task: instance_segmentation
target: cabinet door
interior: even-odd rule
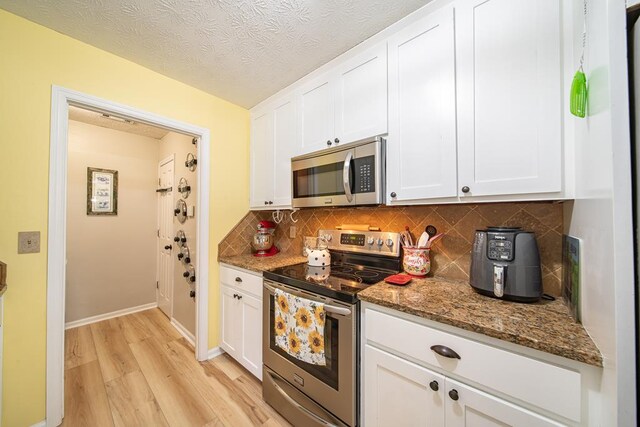
[[[262,368],[262,304],[260,300],[246,294],[240,294],[242,306],[242,317],[241,321],[242,327],[241,363],[252,373],[261,380]]]
[[[459,122],[459,187],[468,186],[470,191],[459,195],[468,196],[556,192],[561,191],[562,162],[561,103],[563,95],[561,87],[560,24],[561,1],[553,0],[464,0],[456,3],[456,27]]]
[[[370,137],[387,133],[387,48],[385,42],[349,60],[339,67],[336,78],[336,136],[341,144],[355,141]]]
[[[291,158],[298,151],[296,148],[296,119],[295,98],[292,96],[286,98],[281,101],[276,103],[273,112],[273,124],[274,128],[273,137],[274,170],[273,193],[273,207],[277,207],[282,208],[291,206],[291,183],[292,179],[291,166]]]
[[[369,345],[365,345],[365,360],[363,385],[364,403],[364,425],[371,427],[383,427],[392,426],[397,427],[444,426],[444,377],[438,374],[403,359],[375,348]]]
[[[221,347],[229,354],[236,359],[240,356],[241,339],[242,329],[241,319],[242,313],[242,304],[240,300],[233,295],[238,295],[238,291],[227,286],[221,286]]]
[[[390,203],[423,199],[453,197],[457,195],[456,123],[455,101],[454,20],[453,8],[448,6],[432,14],[399,32],[388,40],[389,60],[389,137],[387,143],[387,193],[395,193],[396,197],[386,198]]]
[[[519,426],[536,427],[561,426],[558,423],[520,407],[497,398],[488,394],[447,378],[446,382],[445,415],[447,427],[490,427]]]
[[[251,146],[250,150],[251,166],[250,175],[251,183],[250,206],[253,208],[262,208],[269,207],[268,201],[273,202],[274,163],[273,144],[273,111],[264,111],[256,113],[252,118],[251,127]]]
[[[334,120],[334,81],[331,74],[326,74],[302,87],[298,96],[298,107],[299,115],[298,119],[299,131],[299,139],[301,143],[299,154],[305,154],[328,147],[327,141],[333,143],[335,137]]]

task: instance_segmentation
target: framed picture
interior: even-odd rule
[[[88,167],[87,170],[87,215],[117,215],[118,171],[114,170],[103,169]]]

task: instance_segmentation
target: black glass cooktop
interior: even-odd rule
[[[355,303],[357,299],[356,293],[371,285],[381,281],[386,277],[397,272],[397,271],[337,262],[329,266],[315,267],[302,263],[263,272],[264,278],[289,285],[332,298],[351,303]]]

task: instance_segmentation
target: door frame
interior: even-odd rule
[[[208,294],[209,272],[209,211],[210,189],[210,133],[209,129],[178,121],[125,105],[52,84],[49,181],[47,293],[46,393],[46,425],[57,426],[62,422],[64,411],[64,356],[66,253],[66,215],[69,106],[72,105],[118,116],[200,138],[197,145],[198,179],[196,217],[197,236],[196,249],[196,334],[195,355],[197,360],[206,360],[208,352]]]
[[[160,169],[165,163],[173,162],[173,170],[172,187],[177,188],[175,184],[175,153],[171,153],[168,157],[161,159],[158,163],[158,179],[160,176]],[[172,282],[170,292],[171,292],[170,301],[170,314],[169,318],[173,321],[173,303],[175,279],[174,275],[175,273],[175,269],[172,269],[170,277]],[[159,252],[160,245],[158,245],[157,250],[156,279],[156,283],[158,283],[160,278],[160,250]],[[160,208],[160,202],[157,206],[158,222],[158,230],[160,230],[159,214]],[[156,300],[158,303],[158,307],[160,307],[159,300],[159,289],[156,289]],[[157,242],[160,238],[158,234]],[[172,196],[173,194],[173,188],[172,190]],[[158,193],[159,195],[162,193]]]

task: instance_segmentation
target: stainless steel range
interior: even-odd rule
[[[264,272],[263,325],[263,398],[295,426],[354,426],[358,424],[359,385],[357,368],[359,359],[359,306],[357,292],[384,279],[388,275],[398,273],[401,267],[399,233],[356,231],[320,230],[318,235],[327,238],[331,255],[331,266],[313,267],[303,263]],[[324,303],[325,312],[324,343],[326,366],[308,364],[290,355],[275,345],[274,294],[277,289],[311,300]]]

